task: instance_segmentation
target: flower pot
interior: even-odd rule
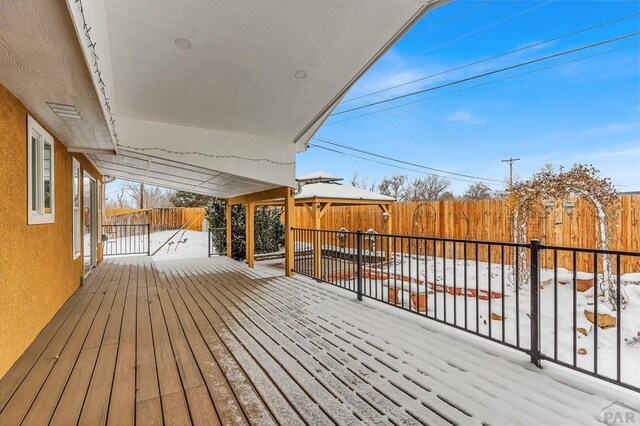
[[[595,279],[592,278],[588,279],[576,279],[576,285],[577,291],[584,292],[590,289],[594,286],[594,280]]]
[[[425,313],[427,309],[427,303],[426,294],[422,293],[420,294],[412,293],[411,296],[412,303],[413,309],[422,313]]]

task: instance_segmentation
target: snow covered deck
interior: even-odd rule
[[[601,410],[616,401],[638,410],[638,397],[631,392],[579,374],[554,367],[536,370],[526,356],[374,301],[356,302],[350,293],[300,277],[286,278],[266,269],[251,270],[226,258],[154,261],[149,258],[131,257],[105,261],[66,303],[0,383],[0,424],[158,424],[163,423],[186,424],[404,424],[597,424],[601,419]]]

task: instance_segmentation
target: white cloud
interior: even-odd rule
[[[640,122],[630,121],[632,122],[611,122],[587,128],[572,130],[566,130],[558,133],[558,137],[574,139],[584,137],[600,137],[633,131],[636,131],[640,129]]]
[[[470,111],[466,110],[458,110],[452,114],[447,117],[447,121],[461,123],[467,125],[475,125],[482,124],[484,121],[473,115]]]
[[[623,149],[613,151],[595,152],[583,154],[584,158],[588,158],[599,159],[604,158],[627,157],[632,157],[636,159],[640,159],[640,140],[635,142],[636,146],[635,148]]]
[[[626,122],[622,123],[618,122],[614,122],[590,128],[584,130],[580,133],[586,135],[600,134],[604,134],[627,131],[636,129],[640,126],[638,122]]]

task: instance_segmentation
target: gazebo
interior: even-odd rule
[[[385,218],[384,225],[384,233],[388,234],[392,232],[391,205],[395,202],[395,198],[359,188],[342,184],[343,178],[327,172],[315,172],[296,178],[299,188],[293,197],[295,206],[304,206],[312,219],[312,229],[319,230],[321,219],[330,207],[337,206],[376,205],[380,207]],[[264,199],[247,204],[247,213],[246,217],[247,225],[247,265],[254,266],[253,240],[254,237],[252,233],[255,207],[262,206],[286,206],[285,198],[275,198],[273,199]],[[316,234],[313,241],[314,251],[314,276],[321,278],[321,242],[318,234]],[[285,234],[289,236],[288,241],[292,240],[291,226],[286,225]],[[229,218],[231,206],[238,203],[231,199],[227,206]],[[287,262],[287,268],[293,268],[293,262]],[[387,250],[386,257],[390,255]]]

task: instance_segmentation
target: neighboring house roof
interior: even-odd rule
[[[316,198],[355,200],[382,201],[392,202],[396,200],[392,197],[355,187],[332,183],[319,182],[303,185],[301,191],[295,198],[297,200]]]

